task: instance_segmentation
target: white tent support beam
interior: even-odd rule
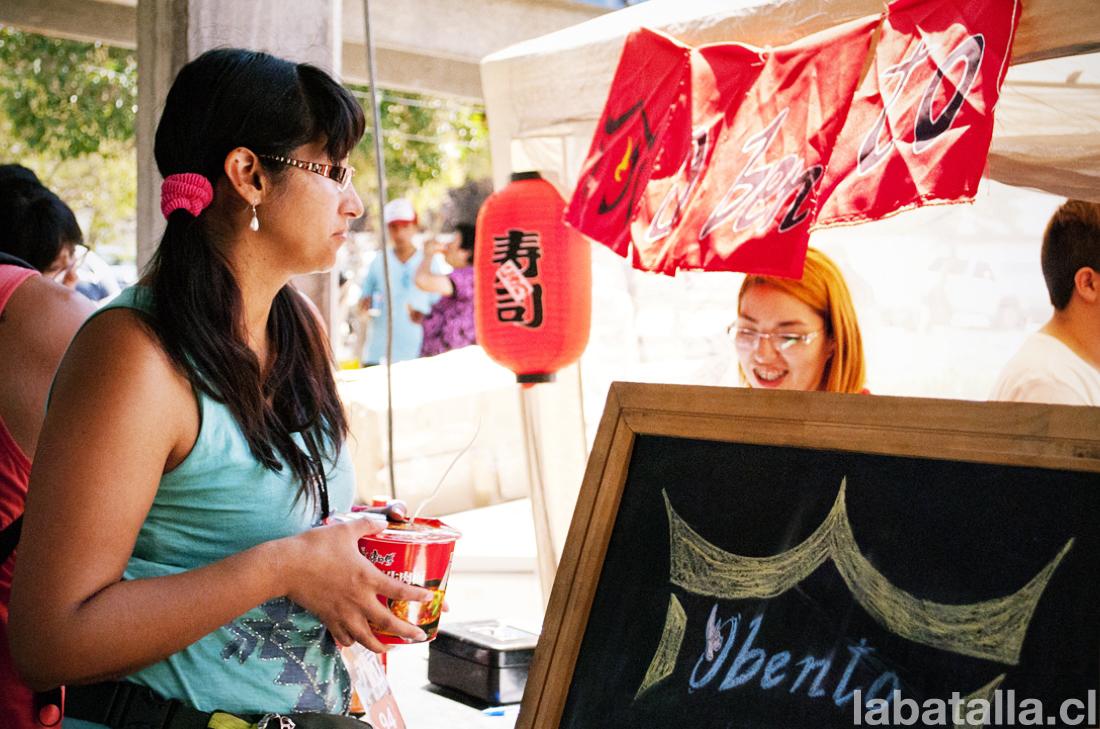
[[[480,101],[482,92],[479,65],[475,59],[457,60],[376,46],[376,69],[380,87],[424,94],[441,94],[467,100]],[[367,51],[363,43],[344,41],[342,53],[344,61],[343,78],[345,82],[369,86],[366,58]]]
[[[40,34],[86,41],[100,41],[109,45],[127,48],[137,48],[137,16],[136,3],[127,4],[89,0],[82,2],[39,2],[35,0],[5,0],[0,5],[0,24],[9,25]]]
[[[449,95],[472,100],[481,99],[479,61],[486,55],[521,40],[542,35],[607,13],[605,9],[562,0],[382,0],[374,10],[374,34],[379,86],[423,93]],[[0,23],[39,33],[130,48],[137,46],[138,26],[137,0],[4,0],[0,5]],[[368,83],[362,2],[343,0],[340,12],[340,60],[344,80],[351,83]],[[282,12],[276,4],[266,14],[268,21],[279,21]]]

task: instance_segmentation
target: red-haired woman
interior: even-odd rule
[[[795,280],[768,276],[750,275],[745,278],[738,296],[738,318],[728,329],[738,355],[742,378],[750,387],[793,390],[864,393],[865,367],[861,335],[850,295],[839,268],[821,251],[810,248],[807,253],[802,279]]]

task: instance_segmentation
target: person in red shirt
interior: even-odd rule
[[[46,399],[57,366],[74,334],[96,305],[15,256],[0,253],[0,538],[2,562],[0,566],[0,713],[5,729],[37,729],[53,725],[60,715],[55,705],[35,706],[35,694],[14,672],[8,642],[8,614],[14,558],[33,455],[46,410]],[[12,189],[7,176],[0,180],[0,222],[8,233],[4,241],[26,252],[45,254],[37,256],[52,262],[58,251],[71,250],[77,241],[66,235],[72,212],[33,177],[14,179],[19,189]],[[26,205],[27,198],[46,200],[47,205]]]

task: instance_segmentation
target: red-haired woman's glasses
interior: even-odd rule
[[[780,332],[761,332],[754,329],[730,325],[727,333],[737,349],[748,351],[756,350],[761,341],[769,340],[775,349],[781,352],[785,352],[796,346],[805,346],[814,341],[824,330],[819,330],[806,333]]]
[[[350,184],[355,172],[355,168],[323,163],[299,160],[276,155],[259,154],[259,158],[284,164],[306,170],[333,180],[337,183],[341,192],[346,190]]]

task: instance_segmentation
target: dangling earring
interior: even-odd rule
[[[255,203],[251,205],[252,216],[249,225],[250,229],[255,232],[259,230],[259,222],[257,214],[256,205]]]

